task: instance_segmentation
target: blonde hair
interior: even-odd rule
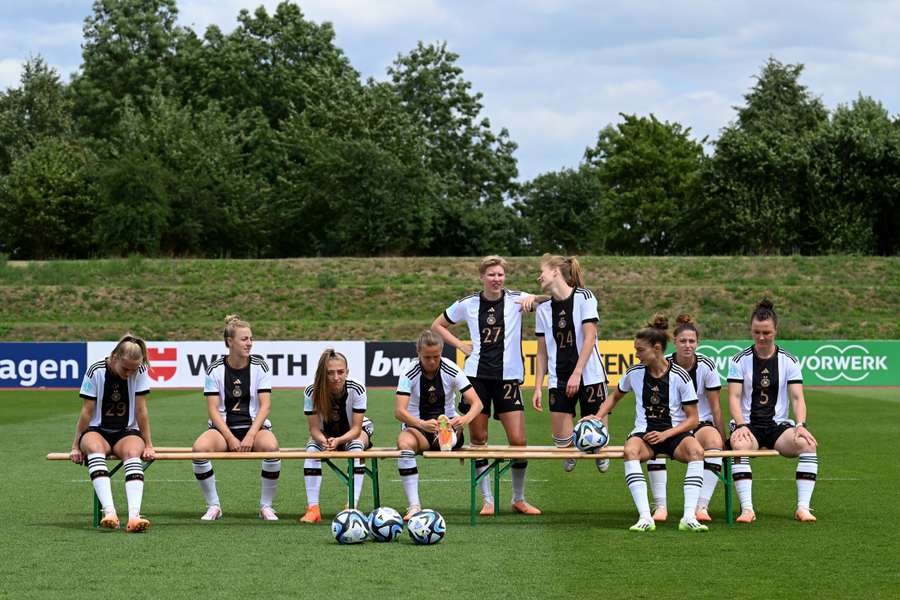
[[[144,340],[130,333],[126,333],[118,342],[110,354],[110,357],[115,359],[140,360],[142,364],[150,366],[146,343]]]
[[[225,324],[223,335],[226,347],[230,347],[229,343],[229,339],[234,337],[236,329],[243,328],[251,329],[250,324],[247,322],[241,319],[239,315],[233,314],[231,315],[227,315],[224,320]]]
[[[434,347],[436,346],[443,349],[444,342],[441,337],[430,329],[425,329],[420,335],[416,343],[416,347],[417,353],[422,351],[426,347]]]
[[[505,259],[497,255],[490,255],[483,258],[479,266],[479,271],[480,275],[484,275],[489,268],[496,266],[500,266],[505,272],[508,268],[508,264]]]
[[[330,415],[330,402],[327,378],[327,363],[331,360],[342,360],[349,373],[349,366],[346,356],[332,348],[326,348],[321,355],[318,363],[314,379],[313,398],[313,403],[314,411],[327,422]]]
[[[573,256],[571,257],[565,257],[557,255],[544,254],[541,259],[541,266],[546,265],[559,270],[567,285],[578,288],[584,286],[583,271],[577,258]]]
[[[668,330],[668,318],[661,314],[657,313],[652,320],[636,333],[635,339],[644,340],[652,346],[660,343],[663,352],[666,348],[670,337]]]

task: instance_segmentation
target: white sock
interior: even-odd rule
[[[487,476],[479,479],[479,488],[485,504],[494,504],[494,499],[491,490],[491,476]],[[475,462],[477,476],[480,475],[488,469],[488,459],[477,459]]]
[[[527,460],[515,459],[510,469],[512,485],[512,502],[514,503],[525,500],[525,496],[524,492],[525,486],[525,480],[527,465]]]
[[[638,510],[640,518],[650,519],[651,517],[649,502],[647,495],[647,486],[641,466],[640,461],[636,460],[624,460],[625,476],[626,482],[631,493],[635,505]]]
[[[408,506],[422,506],[418,494],[418,481],[419,477],[416,463],[415,452],[411,450],[401,450],[398,465],[399,472],[408,501]]]
[[[817,453],[801,453],[796,471],[796,480],[798,499],[797,504],[798,508],[804,508],[809,509],[812,494],[815,486],[818,469]]]
[[[308,506],[319,505],[320,491],[322,480],[322,474],[321,461],[317,459],[311,459],[307,458],[304,463],[304,479]],[[322,451],[322,447],[313,440],[309,440],[305,450],[308,452],[318,452]]]
[[[365,468],[360,459],[354,459],[354,503],[353,508],[358,508],[362,489],[365,478]],[[364,449],[363,443],[358,440],[354,440],[346,445],[346,450],[354,452],[362,452]]]
[[[753,510],[752,493],[752,473],[749,458],[745,457],[735,457],[733,467],[733,479],[735,488],[742,510]]]
[[[260,507],[272,507],[275,495],[277,491],[281,468],[281,459],[264,459],[261,464],[261,482]]]
[[[87,455],[87,464],[88,470],[95,492],[104,512],[114,512],[115,510],[111,489],[109,474],[105,455],[100,453],[96,453]]]
[[[704,462],[702,460],[688,462],[684,482],[684,510],[683,519],[686,521],[692,521],[696,519],[695,513],[699,496],[703,483],[703,478]]]
[[[207,507],[220,506],[220,502],[217,493],[215,475],[211,463],[207,460],[192,461],[193,471],[203,494]]]
[[[654,501],[655,506],[660,507],[667,507],[667,472],[666,459],[652,459],[647,462],[647,472]]]
[[[128,508],[129,519],[140,517],[140,513],[144,484],[144,474],[141,458],[136,457],[124,460],[125,486]]]
[[[722,469],[722,457],[711,457],[704,460],[703,481],[703,486],[698,499],[698,507],[708,507],[717,484],[719,481],[719,475]],[[716,448],[712,450],[720,450],[722,449]]]

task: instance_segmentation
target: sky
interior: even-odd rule
[[[650,115],[690,127],[694,138],[714,140],[730,121],[768,58],[806,65],[801,81],[831,109],[852,102],[860,93],[879,100],[893,117],[900,111],[900,1],[793,1],[519,0],[309,0],[298,2],[305,17],[316,22],[331,21],[336,32],[336,42],[364,78],[386,79],[386,67],[420,42],[446,42],[476,92],[483,93],[484,114],[497,132],[503,126],[518,145],[519,180],[526,181],[544,172],[576,167],[603,127],[621,121],[620,113]],[[80,67],[83,20],[92,10],[91,0],[0,0],[0,90],[19,85],[22,62],[39,54],[67,80]],[[179,22],[201,35],[211,23],[227,32],[235,28],[238,11],[263,5],[273,13],[277,0],[178,0]]]

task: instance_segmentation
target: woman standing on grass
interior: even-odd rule
[[[400,452],[398,467],[400,476],[408,502],[408,510],[403,520],[408,520],[422,509],[418,493],[418,472],[415,456],[427,450],[449,451],[461,447],[464,441],[463,429],[482,411],[481,401],[465,374],[451,361],[442,356],[443,340],[431,330],[424,330],[416,342],[418,361],[399,380],[396,395],[395,416],[401,423],[401,430],[396,444]],[[459,416],[453,403],[457,392],[462,396],[461,406],[466,406],[466,413]]]
[[[551,295],[551,301],[539,305],[536,314],[536,331],[538,346],[535,387],[532,401],[535,409],[542,412],[542,384],[545,373],[549,373],[548,391],[554,444],[558,447],[570,447],[574,444],[573,421],[577,405],[582,416],[595,414],[606,397],[608,380],[597,349],[597,324],[599,320],[596,299],[592,292],[584,287],[581,267],[577,258],[546,255],[542,256],[539,282],[543,291]],[[595,464],[601,473],[608,471],[609,459],[598,459]],[[574,470],[576,459],[566,459],[563,466],[566,472]]]
[[[669,337],[667,318],[657,314],[651,323],[636,333],[634,344],[635,352],[640,363],[628,369],[609,399],[605,401],[596,415],[587,418],[604,419],[628,392],[633,391],[636,399],[636,412],[635,425],[624,446],[624,465],[626,481],[639,513],[639,521],[629,529],[638,532],[654,531],[656,527],[651,514],[641,462],[650,460],[660,454],[666,454],[687,465],[684,483],[684,513],[679,525],[679,531],[706,532],[709,528],[697,521],[695,513],[702,482],[704,450],[690,432],[698,426],[697,395],[689,373],[674,361],[667,360],[665,352]]]
[[[532,310],[535,298],[527,293],[509,290],[504,287],[507,262],[499,256],[487,256],[480,262],[479,270],[483,291],[458,299],[433,321],[432,329],[447,343],[466,354],[465,373],[482,402],[482,409],[469,426],[472,446],[487,444],[492,404],[494,417],[502,423],[510,446],[526,446],[524,411],[520,388],[524,378],[524,367],[521,344],[522,312]],[[511,509],[522,514],[538,515],[542,512],[525,501],[524,491],[527,460],[512,460],[511,472],[513,496]],[[495,510],[488,477],[483,477],[480,483],[484,503],[480,515],[493,515]],[[471,342],[462,342],[448,329],[453,325],[464,321],[468,326]],[[475,465],[479,474],[487,469],[488,459],[478,459]]]
[[[307,419],[310,435],[306,448],[307,452],[316,452],[338,450],[361,452],[370,447],[374,426],[365,415],[367,407],[367,394],[365,386],[360,382],[348,377],[349,372],[347,357],[327,347],[320,357],[314,379],[314,383],[306,388],[304,395],[304,413]],[[321,520],[319,497],[322,478],[321,459],[306,459],[304,466],[304,476],[308,506],[306,512],[299,520],[305,523],[315,523]],[[354,461],[354,509],[358,506],[364,478],[364,468],[359,458]]]
[[[676,351],[666,358],[676,363],[689,373],[698,397],[699,423],[692,433],[704,450],[722,450],[725,438],[723,420],[719,397],[721,386],[719,374],[712,360],[696,351],[699,340],[698,326],[688,314],[677,316],[674,337]],[[667,518],[666,495],[667,474],[665,458],[649,460],[647,466],[650,485],[655,502],[654,521],[663,522]],[[707,509],[722,469],[722,457],[711,457],[704,460],[703,485],[697,505],[696,515],[698,522],[712,521]]]
[[[778,319],[771,301],[764,299],[756,305],[751,315],[751,333],[754,344],[732,358],[728,374],[729,390],[729,406],[734,428],[730,439],[732,450],[776,449],[782,456],[800,458],[796,470],[797,502],[795,519],[804,522],[814,522],[817,518],[811,513],[810,502],[818,472],[817,441],[806,426],[806,409],[799,360],[775,344]],[[736,459],[733,468],[733,479],[742,510],[736,522],[749,523],[756,519],[752,501],[752,473],[748,458]],[[789,418],[789,404],[792,409],[796,423]]]
[[[253,340],[250,325],[235,315],[225,317],[224,339],[228,354],[212,363],[207,370],[204,387],[208,413],[208,430],[199,436],[193,446],[193,452],[277,452],[279,447],[268,417],[271,405],[271,375],[269,367],[262,358],[251,355]],[[211,521],[222,518],[222,511],[217,492],[214,472],[210,460],[194,460],[193,471],[206,501],[207,509],[201,520]],[[272,506],[281,469],[281,459],[263,459],[261,475],[260,518],[266,520],[278,520]]]
[[[102,507],[101,528],[117,529],[120,524],[113,501],[106,455],[113,454],[124,462],[125,484],[129,516],[126,526],[127,532],[142,532],[149,528],[151,522],[140,515],[144,480],[142,460],[152,460],[154,456],[146,399],[150,389],[147,371],[149,365],[146,343],[141,339],[127,333],[118,342],[108,358],[90,365],[85,375],[80,390],[83,405],[77,423],[70,459],[79,464],[86,462],[93,487]]]

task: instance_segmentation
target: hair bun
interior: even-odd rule
[[[757,309],[774,310],[774,305],[772,301],[767,298],[764,298],[757,303]]]
[[[650,323],[647,324],[647,326],[657,329],[664,330],[668,330],[668,318],[664,315],[657,313],[653,317]]]
[[[235,314],[231,314],[233,315],[227,315],[224,320],[225,324],[228,325],[237,321],[241,320],[239,315]]]
[[[695,324],[694,319],[688,314],[684,313],[676,317],[676,325],[689,324]]]

